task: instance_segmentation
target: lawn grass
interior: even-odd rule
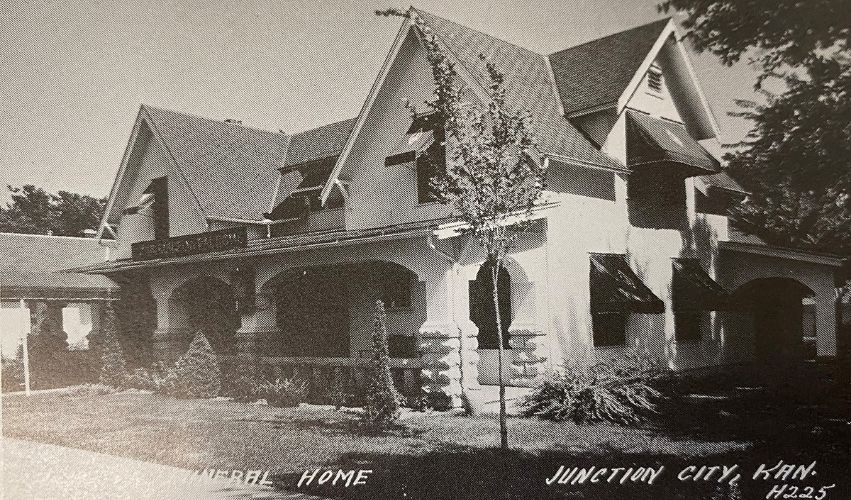
[[[306,492],[360,498],[727,498],[717,484],[679,483],[675,474],[685,465],[739,464],[751,470],[762,461],[804,463],[819,460],[819,481],[849,477],[849,399],[815,395],[811,390],[800,396],[781,395],[764,390],[748,390],[729,385],[710,388],[682,386],[671,391],[674,395],[662,408],[660,417],[637,428],[607,424],[583,425],[547,422],[532,418],[509,418],[509,434],[512,450],[506,454],[498,452],[498,419],[490,415],[471,417],[442,413],[407,412],[400,429],[385,435],[366,435],[357,428],[355,415],[320,407],[278,408],[216,400],[179,400],[157,395],[134,393],[72,397],[53,394],[3,397],[3,435],[195,469],[268,469],[274,471],[278,486],[293,490],[302,472],[316,467],[370,469],[375,471],[367,486],[359,489],[321,488]],[[659,485],[546,486],[544,481],[562,465],[584,467],[665,466],[668,472]],[[764,495],[770,486],[743,484],[744,491]]]

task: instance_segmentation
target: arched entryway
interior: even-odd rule
[[[469,282],[469,308],[470,320],[478,327],[479,367],[479,382],[485,384],[496,384],[499,380],[499,364],[498,359],[499,339],[496,318],[496,311],[493,297],[492,264],[486,263],[479,268],[475,279]],[[512,288],[511,275],[505,267],[500,267],[497,283],[497,296],[502,329],[503,347],[509,350],[509,328],[513,319],[512,302]],[[503,380],[508,381],[510,377],[510,367],[513,357],[507,355],[503,360]]]
[[[175,304],[182,308],[185,315],[185,325],[193,336],[197,331],[202,331],[217,354],[224,355],[235,354],[235,334],[241,323],[236,301],[231,288],[227,283],[217,278],[206,276],[201,276],[190,280],[179,287],[173,292],[172,299]]]
[[[739,305],[752,316],[754,356],[758,362],[771,363],[783,360],[799,360],[804,358],[805,351],[804,312],[804,299],[814,297],[814,291],[796,280],[788,278],[760,278],[748,282],[738,288],[733,295],[733,302]]]

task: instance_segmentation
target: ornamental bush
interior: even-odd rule
[[[650,384],[659,377],[659,372],[648,358],[635,352],[624,356],[582,367],[566,365],[563,373],[557,373],[534,389],[532,393],[521,401],[524,415],[559,421],[570,420],[576,423],[590,423],[606,421],[626,425],[640,422],[649,414],[656,413],[656,404],[663,396]]]
[[[400,397],[394,386],[390,370],[390,362],[385,311],[383,302],[378,300],[375,307],[374,326],[372,334],[372,351],[371,362],[368,370],[367,387],[363,416],[363,425],[375,429],[383,429],[391,426],[399,419]]]
[[[111,304],[107,303],[103,319],[103,325],[99,341],[98,350],[100,351],[101,367],[99,381],[101,385],[117,388],[122,388],[126,387],[127,369],[122,349],[117,337],[114,314],[112,311]]]
[[[193,339],[187,352],[179,358],[174,367],[168,370],[162,385],[162,390],[165,394],[180,398],[210,398],[218,396],[221,388],[221,374],[217,358],[207,339],[200,330]]]
[[[276,407],[292,407],[306,401],[308,393],[309,385],[306,381],[299,378],[285,379],[278,378],[274,381],[267,381],[260,384],[255,393],[258,398],[265,399],[268,405]]]
[[[0,362],[2,365],[2,392],[8,392],[24,390],[23,353],[22,346],[18,346],[15,358],[3,358]]]

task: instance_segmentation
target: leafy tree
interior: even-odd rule
[[[411,11],[389,9],[376,14],[403,16],[411,19],[422,35],[435,84],[434,99],[424,103],[438,122],[443,123],[449,153],[446,169],[438,172],[433,182],[439,201],[452,206],[456,215],[465,225],[464,232],[475,238],[484,251],[491,270],[497,331],[499,336],[498,365],[500,396],[500,442],[503,449],[508,448],[505,388],[502,372],[504,361],[504,344],[498,296],[499,271],[520,233],[528,227],[532,211],[544,189],[544,171],[535,152],[536,144],[528,111],[512,109],[507,105],[503,74],[481,54],[489,75],[488,102],[481,105],[465,101],[463,88],[453,63],[444,52],[432,30]],[[445,154],[438,148],[430,154]],[[432,158],[439,166],[441,158]]]
[[[384,303],[380,300],[376,300],[374,322],[372,334],[372,342],[371,361],[367,384],[367,392],[363,415],[364,423],[369,427],[377,429],[383,429],[393,424],[399,417],[399,406],[400,397],[394,386],[390,370],[390,360]]]
[[[97,228],[106,203],[106,198],[100,198],[63,191],[53,194],[32,185],[25,185],[21,187],[6,186],[11,194],[11,200],[4,208],[0,207],[0,231],[31,234],[50,234],[68,236],[82,236],[84,230]]]
[[[753,121],[753,129],[727,158],[731,174],[753,193],[747,202],[732,213],[739,225],[773,243],[805,247],[815,247],[846,253],[851,252],[851,232],[847,229],[851,212],[851,118],[851,5],[845,0],[818,0],[807,2],[788,0],[767,3],[754,0],[667,0],[660,5],[662,11],[676,10],[684,13],[687,35],[697,50],[710,52],[718,56],[724,64],[731,65],[748,55],[750,64],[762,70],[754,88],[764,96],[764,103],[740,99],[741,110],[732,114]]]

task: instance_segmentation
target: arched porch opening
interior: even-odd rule
[[[499,349],[499,338],[496,320],[497,316],[493,295],[493,279],[492,275],[493,265],[487,261],[480,267],[475,279],[469,283],[469,307],[470,319],[478,328],[478,341],[480,349]],[[504,348],[509,349],[509,330],[512,318],[511,289],[511,277],[505,266],[500,266],[497,281],[497,300],[499,307],[499,316],[501,320],[503,343]]]
[[[814,321],[805,321],[807,312],[815,293],[812,289],[796,280],[783,277],[754,279],[737,288],[733,294],[733,303],[737,304],[752,316],[754,358],[758,362],[768,364],[785,360],[800,360],[805,359],[808,345],[815,342],[815,330]],[[811,331],[805,331],[805,325],[811,325]]]
[[[207,276],[201,276],[190,280],[173,290],[171,301],[172,305],[180,309],[190,336],[200,331],[204,333],[214,351],[220,355],[231,355],[236,353],[235,333],[239,329],[241,321],[233,291],[230,285],[218,278]]]

